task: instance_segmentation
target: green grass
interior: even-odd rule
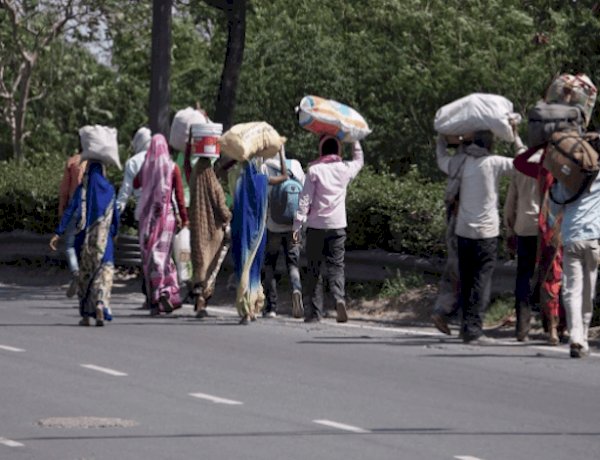
[[[485,317],[484,326],[491,326],[499,323],[514,314],[514,297],[511,295],[502,295],[493,299],[486,313]]]

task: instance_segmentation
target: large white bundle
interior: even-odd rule
[[[83,150],[81,160],[91,160],[100,161],[107,165],[114,165],[120,169],[122,169],[120,161],[118,149],[117,132],[115,128],[98,125],[89,125],[81,128],[79,133]]]
[[[514,142],[514,135],[510,122],[511,118],[520,121],[520,116],[513,111],[513,103],[506,98],[498,95],[481,93],[474,93],[443,106],[437,111],[434,121],[434,129],[438,132],[445,135],[462,135],[481,130],[490,130],[500,139],[510,142]]]
[[[201,124],[208,123],[210,120],[201,112],[190,107],[188,107],[177,112],[172,122],[170,131],[169,144],[175,149],[184,152],[186,147],[190,130],[191,124]]]
[[[287,139],[279,135],[277,131],[269,124],[265,122],[250,122],[235,125],[232,127],[220,137],[219,142],[222,151],[225,155],[238,161],[246,161],[256,156],[266,158],[271,158],[275,156]]]

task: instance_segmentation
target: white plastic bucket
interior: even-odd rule
[[[218,140],[222,133],[224,125],[216,123],[203,123],[201,124],[192,124],[191,128],[193,147],[192,154],[200,157],[219,158],[220,156],[220,147]]]

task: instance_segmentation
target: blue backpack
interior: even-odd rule
[[[291,160],[286,160],[286,166],[289,177],[287,180],[280,184],[272,186],[269,201],[269,207],[271,219],[277,224],[284,225],[292,225],[299,205],[299,197],[303,187],[299,180],[295,177],[291,171]],[[280,169],[268,166],[279,172]]]

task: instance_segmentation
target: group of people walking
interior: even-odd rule
[[[59,238],[64,237],[72,281],[67,291],[69,298],[77,294],[82,326],[88,326],[93,318],[99,327],[112,318],[110,299],[114,269],[114,243],[121,216],[132,196],[135,200],[135,217],[141,251],[144,305],[153,316],[170,313],[181,307],[186,297],[192,300],[197,318],[207,317],[207,305],[214,292],[217,275],[230,248],[237,284],[236,304],[241,324],[248,324],[261,314],[267,318],[277,316],[278,306],[277,283],[275,273],[280,253],[284,255],[292,289],[292,315],[308,322],[318,322],[323,315],[323,281],[327,282],[336,301],[337,321],[347,322],[344,283],[344,250],[346,219],[345,200],[348,183],[357,175],[363,164],[362,148],[356,141],[351,162],[342,160],[343,146],[335,137],[324,135],[319,142],[319,157],[305,172],[298,160],[287,160],[283,146],[276,157],[267,160],[257,157],[241,162],[220,162],[215,166],[215,159],[191,155],[191,144],[182,152],[175,152],[162,134],[153,134],[143,126],[132,137],[133,154],[125,164],[123,180],[118,194],[106,178],[105,164],[95,160],[81,161],[81,151],[68,160],[60,193],[60,222],[49,244],[56,251]],[[293,219],[283,222],[271,215],[270,198],[271,190],[291,178],[299,185],[298,209]],[[172,257],[174,238],[184,227],[190,231],[192,277],[188,280],[181,280]],[[299,259],[302,238],[305,233],[309,272],[306,280],[309,300],[304,302]],[[227,177],[225,189],[219,177]]]
[[[554,345],[568,338],[571,357],[577,358],[589,354],[588,331],[592,317],[598,264],[600,260],[598,241],[600,237],[600,177],[596,176],[587,189],[576,200],[565,199],[573,194],[549,172],[545,162],[551,144],[524,146],[514,123],[515,159],[492,154],[495,136],[489,131],[476,131],[464,139],[439,135],[436,152],[438,167],[449,176],[446,191],[448,260],[440,285],[440,290],[432,316],[433,323],[442,333],[451,334],[449,323],[454,318],[459,318],[462,341],[471,344],[484,344],[489,342],[482,329],[483,317],[490,302],[491,280],[497,257],[500,229],[498,180],[504,176],[512,177],[504,208],[504,221],[507,233],[508,250],[517,256],[517,273],[515,287],[516,339],[520,341],[528,340],[533,307],[539,305],[549,344]],[[596,88],[586,75],[563,75],[552,84],[546,93],[545,102],[577,106],[583,113],[582,122],[574,128],[578,136],[583,136],[590,121],[597,94]],[[456,148],[455,154],[449,155],[448,145]]]
[[[286,159],[284,147],[275,158],[254,157],[243,161],[220,162],[215,168],[214,158],[192,156],[189,141],[184,152],[178,152],[176,162],[165,137],[140,127],[132,139],[134,155],[128,160],[118,196],[106,178],[104,165],[96,161],[80,162],[78,155],[68,160],[61,188],[60,211],[63,215],[50,244],[54,249],[60,235],[66,235],[67,259],[74,278],[66,294],[78,294],[82,325],[89,325],[92,317],[99,326],[112,316],[109,303],[114,265],[113,239],[116,235],[120,216],[132,194],[136,201],[135,215],[141,248],[145,304],[153,316],[179,309],[184,299],[172,255],[174,238],[179,228],[190,228],[192,277],[186,284],[198,318],[207,317],[207,304],[214,293],[216,278],[226,254],[231,250],[237,284],[236,304],[241,324],[249,324],[261,314],[268,318],[278,315],[276,268],[280,253],[284,255],[292,292],[292,316],[316,323],[323,317],[323,286],[325,282],[334,300],[338,323],[347,321],[344,268],[347,218],[345,203],[347,187],[364,165],[361,143],[352,143],[352,160],[343,161],[343,144],[334,136],[320,135],[318,159],[309,164],[306,173],[298,161]],[[559,201],[569,193],[546,167],[549,144],[525,146],[520,138],[516,122],[512,122],[516,159],[492,154],[496,139],[492,131],[477,129],[463,136],[438,136],[436,151],[437,166],[449,176],[444,198],[446,206],[448,259],[431,319],[442,333],[451,334],[449,322],[458,317],[463,342],[481,345],[490,341],[483,333],[483,319],[490,302],[492,276],[497,259],[500,232],[499,183],[502,177],[512,178],[503,211],[509,251],[517,256],[517,274],[515,286],[516,337],[520,342],[528,339],[533,306],[539,305],[550,345],[568,337],[572,358],[589,354],[588,331],[594,307],[597,266],[600,259],[600,177],[596,175],[590,186],[576,199]],[[596,98],[596,88],[588,77],[566,75],[549,87],[545,102],[576,106],[584,113],[577,131],[582,136],[589,123]],[[299,196],[295,213],[284,221],[272,205],[274,191],[291,178],[296,182]],[[304,298],[299,261],[303,236],[308,266],[304,282],[307,302]]]

